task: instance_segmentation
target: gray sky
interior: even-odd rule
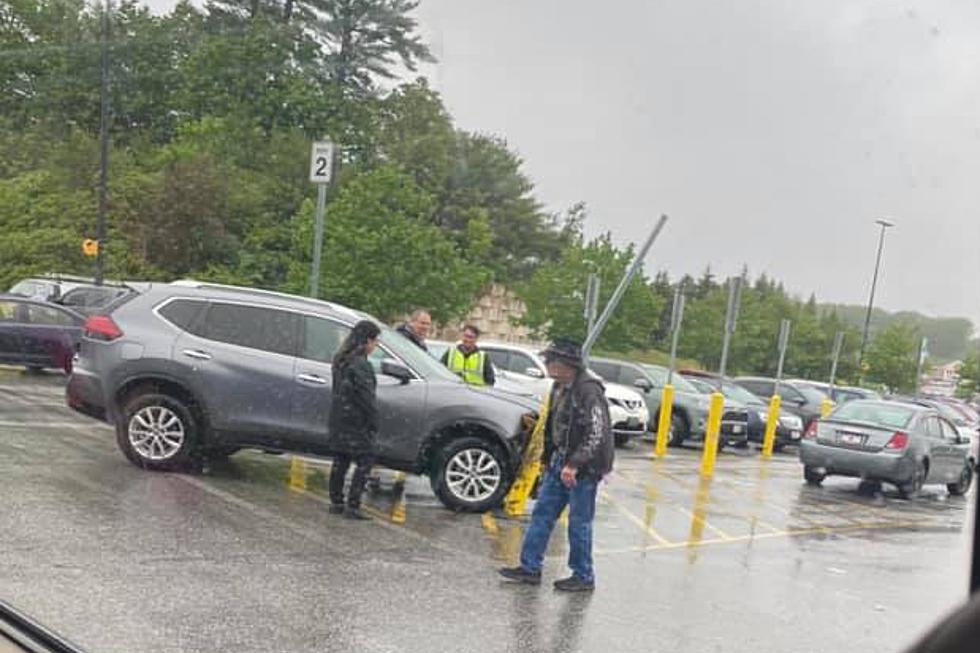
[[[441,63],[426,71],[461,128],[500,134],[523,156],[541,202],[557,211],[582,199],[590,207],[589,234],[610,230],[618,242],[641,241],[659,212],[672,217],[648,259],[648,269],[697,275],[709,264],[718,276],[735,275],[745,262],[753,276],[763,271],[784,281],[791,292],[805,295],[814,290],[822,301],[866,303],[877,238],[874,218],[885,215],[898,224],[888,233],[876,305],[891,309],[980,318],[980,4],[966,0],[823,0],[819,2],[683,0],[615,0],[605,3],[551,0],[423,0],[416,16]]]

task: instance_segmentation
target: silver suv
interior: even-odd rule
[[[147,469],[175,469],[199,455],[226,456],[244,447],[322,455],[331,455],[327,430],[331,380],[331,359],[354,323],[371,316],[334,304],[279,293],[188,281],[152,286],[114,307],[109,314],[89,317],[67,390],[67,404],[78,411],[116,425],[118,447],[132,463]],[[467,385],[396,332],[382,326],[381,344],[371,359],[377,370],[381,425],[378,455],[379,463],[398,470],[429,475],[434,492],[445,505],[454,509],[481,511],[498,504],[510,486],[537,409],[532,400]]]

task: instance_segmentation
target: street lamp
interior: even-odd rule
[[[876,259],[863,331],[858,361],[859,375],[863,377],[863,368],[864,358],[868,337],[869,328],[882,254],[885,232],[887,229],[896,225],[892,221],[880,218],[875,221],[881,227],[879,237]]]

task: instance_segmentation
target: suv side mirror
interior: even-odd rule
[[[644,378],[639,378],[634,381],[633,385],[638,388],[642,390],[644,393],[648,393],[653,387],[652,383],[648,379]]]
[[[382,374],[398,379],[404,384],[406,384],[415,377],[409,369],[399,362],[392,359],[386,359],[381,361],[381,370]]]
[[[536,367],[529,367],[525,369],[525,375],[535,378],[540,379],[544,378],[544,374]]]

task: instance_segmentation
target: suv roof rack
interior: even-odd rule
[[[350,316],[354,318],[360,318],[361,314],[347,307],[323,300],[264,289],[208,282],[191,279],[181,279],[168,284],[174,286],[202,289],[220,290],[257,295],[257,296],[274,297],[290,300],[316,304],[328,307],[333,310]]]

